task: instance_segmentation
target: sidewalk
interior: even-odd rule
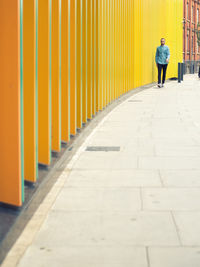
[[[168,82],[164,88],[152,87],[131,97],[109,113],[87,139],[59,178],[52,190],[41,205],[8,255],[3,265],[4,267],[15,266],[19,256],[23,254],[17,266],[22,267],[139,267],[200,267],[200,82],[196,76],[186,75],[183,83],[179,84],[175,81]]]

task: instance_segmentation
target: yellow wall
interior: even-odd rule
[[[134,34],[135,40],[134,44],[137,46],[137,49],[135,49],[135,53],[138,51],[138,46],[141,47],[141,51],[140,51],[138,56],[142,58],[141,65],[142,63],[142,68],[139,73],[139,81],[137,79],[138,69],[137,71],[138,61],[137,56],[135,56],[134,71],[135,82],[136,80],[135,87],[138,81],[140,85],[141,84],[147,84],[152,82],[157,81],[157,70],[155,62],[155,55],[156,47],[160,45],[160,41],[161,37],[166,38],[166,45],[168,45],[170,49],[170,55],[171,53],[170,61],[167,72],[167,78],[173,77],[177,77],[178,67],[177,69],[178,62],[182,62],[182,53],[183,49],[182,36],[183,32],[182,31],[183,2],[182,0],[181,0],[147,0],[143,1],[134,1],[135,8],[134,17],[137,13],[139,17],[136,21],[140,20],[142,31],[138,41],[137,29]],[[141,12],[138,12],[139,9],[137,5],[141,2]],[[138,27],[140,28],[140,25],[135,25],[134,29]]]
[[[51,165],[51,154],[52,150],[59,152],[61,148],[61,142],[69,143],[71,135],[76,135],[77,131],[100,111],[123,94],[137,87],[157,81],[157,70],[155,62],[156,47],[160,44],[160,38],[165,37],[171,53],[171,57],[166,78],[177,77],[178,62],[182,62],[182,24],[183,0],[61,0],[21,0],[18,6],[18,0],[0,0],[0,25],[2,30],[0,37],[1,68],[0,91],[1,126],[4,130],[0,132],[1,155],[0,182],[0,201],[18,206],[23,203],[23,174],[25,169],[25,179],[34,183],[37,178],[38,162],[47,165]],[[22,23],[22,12],[21,8],[24,1],[24,19],[23,23],[24,35],[22,40]],[[10,100],[9,94],[13,94]],[[13,88],[9,87],[12,82]],[[22,86],[24,82],[24,92]]]

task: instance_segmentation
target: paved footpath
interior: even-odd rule
[[[23,232],[6,259],[3,266],[15,266],[19,255],[23,255],[16,266],[23,267],[151,267],[200,267],[200,82],[196,76],[186,75],[183,83],[179,84],[175,81],[168,82],[164,88],[152,87],[132,96],[109,113],[87,139],[60,177]],[[99,147],[106,147],[115,151],[93,151]],[[94,148],[86,150],[89,146]]]

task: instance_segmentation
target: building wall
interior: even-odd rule
[[[183,57],[185,61],[195,61],[200,60],[200,47],[198,47],[197,40],[197,36],[195,32],[196,27],[197,29],[197,24],[200,23],[200,1],[198,0],[184,0],[184,9],[183,18],[184,16],[183,23],[183,33],[184,31],[183,38]]]
[[[24,181],[36,182],[38,177],[38,163],[49,166],[52,162],[52,151],[60,152],[62,142],[68,143],[72,135],[76,135],[78,130],[99,112],[104,109],[113,101],[125,93],[139,86],[151,83],[157,80],[157,70],[155,62],[156,47],[160,44],[161,37],[165,37],[171,53],[167,77],[177,77],[177,68],[178,62],[182,62],[182,34],[183,0],[55,0],[0,0],[0,7],[0,104],[0,122],[1,126],[0,137],[0,202],[21,206],[24,199]]]

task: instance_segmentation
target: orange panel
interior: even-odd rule
[[[96,113],[96,0],[92,0],[92,111],[93,117]]]
[[[0,126],[1,124],[0,138],[0,201],[9,204],[19,206],[22,204],[22,177],[23,171],[21,168],[21,110],[20,108],[22,104],[20,94],[20,75],[20,1],[16,0],[0,0],[0,59]]]
[[[107,85],[106,81],[107,75],[106,76],[107,71],[107,67],[106,60],[107,57],[106,52],[106,26],[107,28],[106,21],[106,0],[102,0],[102,17],[103,23],[102,21],[103,33],[103,37],[102,35],[103,43],[103,108],[106,107],[107,97]]]
[[[98,3],[98,38],[99,42],[98,57],[99,68],[98,71],[98,81],[99,99],[99,109],[102,110],[103,108],[103,80],[104,74],[103,76],[104,71],[103,66],[103,1],[99,0]]]
[[[92,0],[88,0],[87,3],[87,115],[88,119],[92,119]]]
[[[74,0],[70,0],[70,132],[72,135],[76,135],[77,124],[76,109],[76,83],[76,1]]]
[[[96,1],[95,6],[95,10],[96,16],[95,14],[96,29],[95,33],[96,39],[96,45],[95,49],[96,61],[95,66],[96,64],[96,112],[100,111],[99,110],[99,105],[100,107],[99,100],[99,68],[98,70],[99,66],[99,59],[98,55],[99,51],[99,30],[98,32],[99,27],[98,25],[99,21],[98,16],[99,18],[98,7],[99,3],[97,3],[101,0],[94,0]]]
[[[76,65],[77,63],[76,70],[77,74],[76,78],[77,84],[77,128],[82,128],[82,0],[77,0],[77,29],[77,33],[76,35],[77,39],[76,44],[77,42],[76,59]]]
[[[106,0],[106,104],[107,106],[110,102],[110,1],[108,1]]]
[[[84,0],[82,2],[82,119],[83,123],[86,123],[87,121],[87,2],[88,1]]]
[[[50,36],[51,4],[51,0],[44,0],[42,1],[38,1],[38,159],[40,163],[45,165],[49,165],[51,160],[51,86],[50,81],[51,77],[50,76],[51,72],[50,45]]]
[[[61,103],[61,120],[62,125],[61,130],[61,138],[63,142],[69,142],[70,140],[70,86],[69,77],[70,65],[69,58],[70,60],[69,53],[69,17],[70,19],[69,12],[69,0],[62,0],[61,21],[61,36],[62,34],[61,43],[61,56],[62,54],[61,63],[61,96],[62,94]]]
[[[24,170],[25,180],[32,182],[35,182],[37,179],[37,170],[38,166],[37,161],[37,140],[36,136],[37,124],[36,112],[37,107],[36,98],[37,91],[36,84],[36,0],[24,0],[23,3],[23,76],[24,98]]]
[[[51,95],[52,93],[51,102],[51,109],[52,113],[51,118],[51,123],[52,127],[51,130],[52,134],[51,138],[52,138],[51,142],[52,150],[58,152],[60,151],[61,147],[61,99],[60,76],[60,23],[60,11],[61,5],[60,0],[53,0],[52,3],[52,23],[51,46],[51,58],[52,62],[51,67]]]

